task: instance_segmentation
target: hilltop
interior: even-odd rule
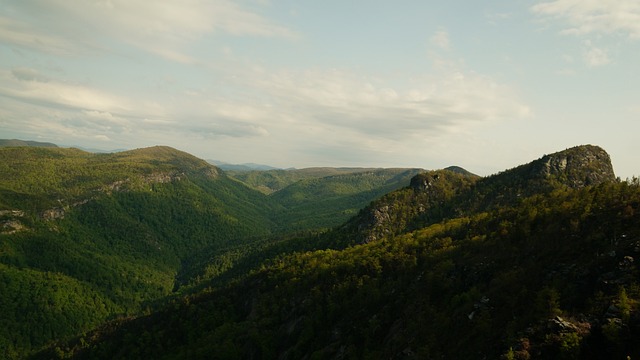
[[[40,142],[27,140],[27,141],[15,139],[0,139],[0,147],[20,147],[24,146],[41,147],[58,147],[57,145],[52,143],[46,142]]]

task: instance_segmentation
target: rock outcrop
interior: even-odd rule
[[[593,145],[582,145],[549,155],[546,155],[530,164],[532,177],[554,178],[566,185],[573,188],[578,188],[608,182],[615,181],[616,177],[613,168],[609,154],[601,148]]]
[[[0,234],[12,234],[26,229],[26,226],[23,224],[22,219],[25,215],[24,211],[18,210],[2,210],[0,213]]]

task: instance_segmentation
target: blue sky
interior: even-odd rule
[[[36,140],[108,150],[166,144],[204,158],[237,163],[252,162],[284,167],[339,166],[414,167],[433,169],[456,164],[484,176],[578,144],[596,144],[609,151],[617,174],[623,178],[640,174],[637,158],[640,153],[640,0],[446,1],[383,1],[169,0],[160,2],[143,0],[0,0],[0,137]]]

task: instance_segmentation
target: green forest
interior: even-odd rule
[[[157,147],[112,154],[93,154],[63,148],[0,148],[0,270],[1,357],[9,359],[334,359],[424,359],[447,358],[536,359],[623,359],[640,357],[640,280],[636,262],[640,254],[640,181],[616,179],[607,152],[595,146],[578,146],[485,178],[455,167],[432,171],[380,169],[302,178],[271,192],[259,191],[256,173],[252,181],[229,175],[199,159],[171,148]]]

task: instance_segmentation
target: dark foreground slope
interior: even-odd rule
[[[607,154],[595,147],[577,147],[485,179],[460,178],[450,172],[433,172],[413,178],[412,186],[392,194],[373,204],[342,229],[350,234],[354,227],[366,233],[372,229],[368,216],[386,205],[388,231],[377,232],[374,239],[363,235],[342,250],[325,250],[295,253],[274,259],[242,280],[177,300],[169,307],[146,316],[112,322],[70,342],[59,343],[34,358],[123,359],[140,358],[169,359],[196,358],[252,359],[393,358],[456,358],[555,359],[562,358],[613,359],[639,356],[640,317],[638,311],[640,288],[636,259],[640,254],[640,184],[615,181]],[[567,163],[554,168],[543,165],[566,157]]]

